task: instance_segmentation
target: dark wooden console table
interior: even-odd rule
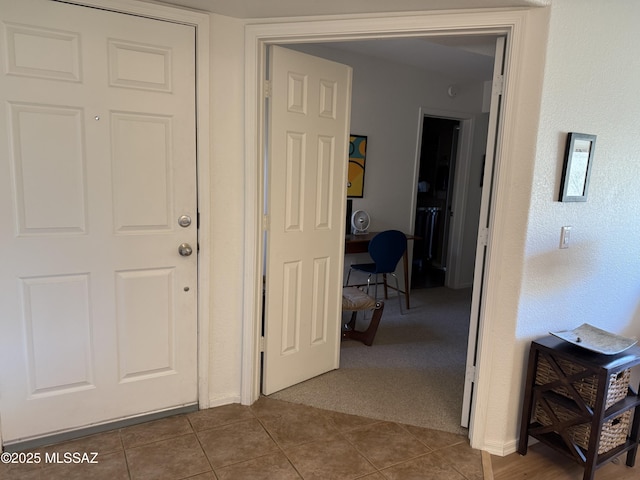
[[[622,454],[627,452],[626,465],[634,467],[640,436],[640,400],[637,393],[627,384],[631,368],[640,364],[640,347],[634,346],[619,354],[613,355],[598,354],[571,344],[553,336],[549,336],[531,342],[518,450],[521,455],[526,455],[530,436],[577,461],[584,467],[584,480],[593,480],[597,469]],[[627,421],[624,431],[620,430],[614,436],[612,445],[616,445],[602,452],[605,436]],[[579,440],[576,431],[588,431],[586,439]],[[585,386],[592,386],[591,399],[585,392]],[[624,376],[628,379],[624,385],[615,383]],[[551,373],[551,377],[540,375],[543,370]],[[628,424],[633,410],[633,422]],[[612,397],[616,390],[621,392]]]

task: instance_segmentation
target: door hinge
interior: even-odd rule
[[[487,246],[488,242],[488,228],[480,228],[478,232],[478,243],[484,246]]]
[[[259,342],[259,350],[260,352],[264,352],[265,350],[265,337],[263,336],[261,336]]]
[[[501,74],[494,77],[492,88],[493,88],[493,93],[497,95],[503,95],[504,89],[504,75]]]
[[[472,383],[477,383],[476,373],[476,369],[477,370],[475,365],[470,365],[466,367],[466,371],[465,376],[467,379],[471,379]]]
[[[264,97],[266,98],[270,98],[272,94],[272,85],[271,81],[267,80],[265,80],[264,83]]]
[[[263,231],[268,231],[269,229],[269,216],[265,214],[264,216],[263,214],[263,226],[262,224]]]

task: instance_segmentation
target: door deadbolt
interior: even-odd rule
[[[185,228],[191,225],[191,217],[187,215],[183,215],[178,218],[178,223],[181,227],[185,227]]]
[[[181,256],[189,256],[192,254],[193,250],[191,246],[187,243],[183,243],[178,247],[178,251]]]

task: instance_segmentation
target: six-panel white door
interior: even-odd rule
[[[0,54],[4,71],[0,76],[0,243],[3,249],[0,276],[0,419],[4,444],[197,402],[197,229],[195,155],[195,56],[193,27],[43,0],[0,0]],[[182,257],[177,250],[181,243],[190,243],[194,254]],[[177,222],[182,215],[193,219],[185,228]]]
[[[270,70],[272,90],[269,106],[268,216],[265,319],[265,350],[262,391],[269,394],[339,367],[339,358],[345,222],[346,182],[351,93],[351,67],[279,47],[273,46],[270,53]]]

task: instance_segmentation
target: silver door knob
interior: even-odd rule
[[[183,243],[179,246],[178,250],[180,255],[183,256],[189,256],[192,254],[193,250],[191,246],[187,243]]]

